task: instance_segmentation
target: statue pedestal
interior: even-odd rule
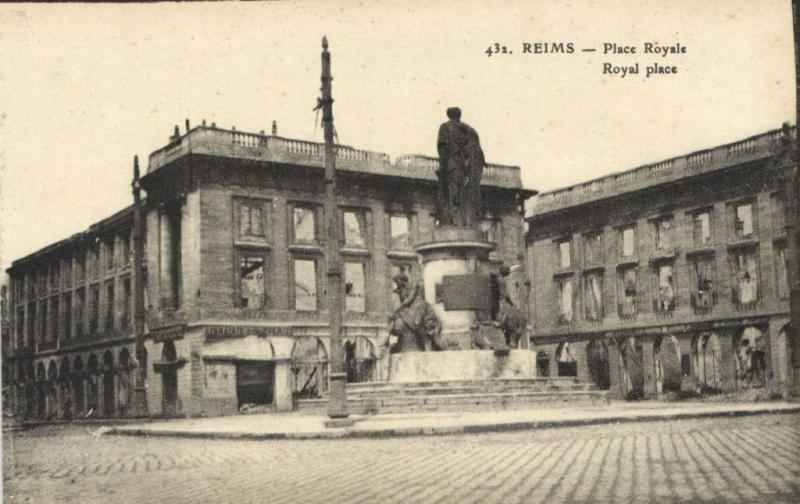
[[[491,350],[466,350],[468,351],[412,352],[392,354],[390,358],[389,379],[390,383],[412,382],[463,381],[535,377],[535,353],[528,350],[510,350],[507,355],[497,355]]]
[[[443,302],[437,294],[437,290],[441,290],[442,278],[447,275],[457,275],[481,272],[481,263],[488,261],[488,253],[495,249],[495,244],[486,240],[482,231],[472,227],[443,226],[433,229],[433,241],[420,244],[416,249],[422,263],[422,277],[425,289],[425,299],[433,308],[442,326],[442,336],[451,349],[469,350],[472,346],[472,329],[476,322],[476,315],[474,311],[468,310],[445,311]]]

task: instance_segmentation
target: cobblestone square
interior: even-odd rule
[[[797,502],[800,497],[800,414],[784,414],[725,419],[702,419],[454,436],[298,441],[246,441],[98,436],[94,426],[56,426],[3,434],[4,502],[439,502],[444,503],[499,502]]]

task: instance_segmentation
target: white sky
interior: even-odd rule
[[[0,266],[80,230],[129,204],[132,155],[143,158],[166,143],[174,124],[210,122],[247,131],[268,130],[275,119],[283,136],[321,140],[312,109],[318,96],[320,39],[325,32],[331,42],[335,122],[341,143],[382,152],[435,154],[436,132],[447,106],[460,105],[464,119],[478,130],[489,162],[522,165],[524,185],[543,191],[755,134],[794,120],[794,75],[790,1],[678,1],[556,2],[529,2],[291,2],[252,4],[60,5],[0,5]],[[647,41],[684,44],[688,54],[666,58],[649,55],[617,56],[579,52],[582,47],[602,48],[603,41],[641,46]],[[601,75],[603,61],[617,64],[667,62],[679,66],[678,75],[657,77],[629,76],[624,79]],[[522,42],[574,42],[575,54],[520,54]],[[488,58],[484,52],[492,42],[504,43],[517,54]]]

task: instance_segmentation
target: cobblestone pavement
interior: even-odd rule
[[[473,435],[376,439],[248,441],[154,438],[92,435],[95,427],[50,427],[3,434],[4,502],[384,502],[632,502],[718,501],[741,502],[797,502],[800,498],[800,414],[786,414],[581,427]]]

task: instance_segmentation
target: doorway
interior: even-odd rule
[[[239,361],[236,365],[236,390],[239,409],[245,404],[250,405],[269,405],[273,404],[274,394],[275,370],[275,366],[274,362],[268,361]]]

